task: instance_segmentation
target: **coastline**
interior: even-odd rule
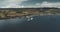
[[[12,9],[0,9],[0,19],[6,19],[17,18],[18,17],[19,18],[29,16],[27,17],[38,16],[45,16],[50,15],[48,16],[52,15],[56,16],[54,15],[60,15],[60,9],[56,8],[58,9],[52,8],[36,8],[32,9],[34,8],[30,8],[26,9],[28,8],[24,9],[26,8],[22,9],[24,8],[18,9],[17,10],[10,8]]]
[[[39,16],[51,16],[60,15],[58,14],[40,14],[38,15],[27,15],[28,17]],[[11,19],[18,18],[16,17],[7,17],[5,18],[0,18],[0,20],[3,19]],[[21,17],[17,17],[19,18],[25,17],[27,16],[21,16]]]

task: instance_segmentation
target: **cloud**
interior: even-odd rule
[[[4,6],[0,6],[0,8],[16,8],[25,7],[20,5],[18,5],[25,1],[29,1],[27,0],[6,0],[2,2],[4,3],[2,5]]]
[[[23,7],[26,8],[26,7],[29,8],[36,8],[47,7],[51,7],[60,8],[60,2],[48,2],[44,1],[41,3],[37,3],[34,5],[28,5]]]
[[[51,2],[53,3],[44,1],[41,3],[37,3],[34,5],[28,5],[23,7],[26,8],[26,7],[29,8],[36,8],[47,7],[51,7],[60,8],[60,2]]]
[[[55,7],[60,8],[60,2],[50,3],[45,1],[41,3],[37,3],[34,5],[41,7]]]
[[[42,3],[38,3],[29,5],[27,4],[26,6],[22,5],[21,6],[22,2],[27,1],[29,0],[5,0],[5,2],[4,0],[0,6],[0,8],[35,8],[46,7],[55,7],[60,8],[60,2],[49,2],[43,1]],[[20,5],[19,6],[19,4],[20,4]]]

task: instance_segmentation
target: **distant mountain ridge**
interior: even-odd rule
[[[15,10],[26,9],[60,9],[60,8],[50,7],[52,8],[48,7],[45,7],[41,8],[0,8],[0,10]]]

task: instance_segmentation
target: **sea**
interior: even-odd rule
[[[60,32],[60,16],[58,15],[48,15],[44,16],[33,16],[30,18],[23,17],[21,18],[8,19],[4,19],[0,20],[0,32]]]

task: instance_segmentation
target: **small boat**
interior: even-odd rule
[[[27,19],[27,21],[32,21],[33,19],[34,18],[31,18]]]
[[[28,22],[29,21],[30,21],[34,19],[33,17],[26,16]]]
[[[31,18],[32,21],[34,18]]]

